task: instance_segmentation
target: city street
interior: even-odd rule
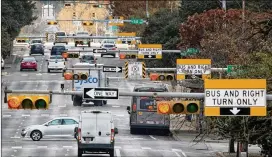
[[[113,113],[115,126],[119,129],[119,133],[116,137],[115,148],[115,156],[119,157],[138,156],[148,156],[187,157],[212,156],[212,150],[197,150],[189,145],[188,141],[177,141],[172,137],[146,134],[136,135],[131,135],[129,131],[129,117],[125,107],[131,104],[131,98],[127,97],[120,97],[119,100],[108,100],[108,104],[104,106],[95,107],[91,104],[78,107],[74,107],[72,104],[71,96],[58,95],[54,95],[49,110],[8,110],[7,104],[3,103],[3,97],[2,101],[2,155],[6,157],[11,156],[23,157],[25,156],[30,157],[39,156],[43,157],[48,156],[77,156],[77,144],[75,139],[59,138],[44,138],[39,141],[35,142],[27,138],[21,138],[20,134],[22,129],[26,126],[42,124],[58,116],[66,116],[79,117],[80,112],[84,110],[95,110],[110,111]],[[46,58],[50,55],[46,52],[45,56],[34,56],[38,61],[38,71],[19,71],[19,64],[13,65],[3,71],[2,80],[3,88],[7,85],[9,89],[32,90],[60,90],[60,84],[64,82],[66,90],[71,90],[71,81],[65,81],[62,76],[62,72],[57,72],[47,73],[47,65]],[[120,91],[131,91],[138,82],[123,80],[110,80],[109,87],[119,88]],[[102,58],[98,57],[98,64],[101,64],[115,66],[123,66],[124,62],[118,58]],[[80,61],[78,59],[68,59],[68,67]],[[124,75],[122,74],[111,73],[106,76],[122,77]]]

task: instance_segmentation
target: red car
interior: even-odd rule
[[[24,69],[35,69],[33,70],[37,71],[37,62],[35,58],[33,57],[26,57],[22,59],[20,67],[20,71],[22,71]]]

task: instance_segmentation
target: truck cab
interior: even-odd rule
[[[106,85],[106,81],[105,76],[102,70],[91,70],[94,68],[99,68],[103,67],[104,64],[99,64],[81,63],[77,63],[71,67],[74,68],[84,68],[84,70],[80,69],[76,69],[72,70],[72,73],[75,74],[87,74],[88,78],[85,80],[72,80],[72,90],[75,91],[83,91],[85,87],[86,88],[95,88],[102,87]],[[81,106],[83,102],[90,103],[88,102],[93,102],[95,106],[100,106],[105,105],[107,104],[107,100],[88,100],[82,98],[84,97],[77,95],[72,95],[73,106]]]
[[[65,43],[67,46],[68,42],[68,39],[66,38],[59,38],[57,37],[62,37],[67,36],[66,33],[67,32],[61,31],[57,32],[56,33],[56,42],[55,40],[54,45],[57,43]]]

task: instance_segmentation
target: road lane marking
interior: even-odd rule
[[[66,105],[59,105],[57,106],[61,108],[62,107],[66,107]]]
[[[188,156],[184,153],[186,152],[184,152],[180,149],[172,149],[172,151],[177,152],[177,151],[182,153],[183,156],[186,157]]]
[[[156,138],[151,135],[149,135],[152,139],[157,140]]]
[[[149,147],[141,147],[141,149],[148,150],[152,149]]]
[[[11,137],[9,138],[16,139],[20,139],[20,137],[18,137],[14,136],[16,137]]]
[[[132,138],[135,140],[142,140],[144,138]]]
[[[21,76],[28,76],[28,74],[21,74]]]
[[[114,148],[119,149],[121,149],[121,146],[114,146]]]
[[[22,114],[22,117],[29,117],[31,115],[26,115]]]
[[[13,149],[22,149],[22,146],[17,146],[15,147],[10,147]]]
[[[64,116],[64,117],[68,115],[66,114],[60,114],[60,116]]]
[[[41,116],[49,117],[48,116],[50,115],[48,114],[41,114]]]
[[[52,75],[57,75],[55,74],[49,74]]]
[[[114,116],[120,117],[124,117],[124,115],[116,115]]]
[[[181,157],[181,155],[180,155],[175,151],[173,152],[177,155],[175,156]]]
[[[11,117],[11,115],[3,115],[3,117]]]
[[[39,74],[35,74],[38,75],[42,75],[42,73],[37,73]]]
[[[47,146],[37,146],[37,148],[47,148]]]
[[[115,149],[116,153],[116,155],[117,157],[121,157],[121,154],[119,149]]]
[[[121,106],[111,106],[117,108]]]
[[[73,146],[63,146],[63,148],[73,148]]]

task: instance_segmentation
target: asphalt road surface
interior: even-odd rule
[[[71,96],[59,95],[54,95],[49,110],[9,110],[4,102],[2,97],[2,156],[7,157],[63,157],[67,156],[72,157],[77,157],[77,144],[75,138],[59,138],[41,139],[41,141],[34,142],[30,139],[21,137],[20,135],[22,128],[26,126],[42,124],[47,121],[59,116],[67,116],[78,117],[81,111],[85,110],[96,109],[106,111],[110,111],[113,113],[115,126],[119,129],[119,133],[116,137],[115,148],[115,157],[136,157],[138,156],[147,157],[205,157],[212,156],[210,151],[204,150],[197,150],[189,146],[188,142],[184,141],[176,141],[173,137],[147,134],[135,135],[131,135],[129,132],[129,116],[126,110],[126,106],[130,106],[131,98],[127,97],[120,97],[119,100],[108,100],[108,104],[104,106],[95,107],[91,104],[83,106],[74,107],[72,104]],[[62,76],[61,72],[57,72],[47,73],[47,64],[46,59],[50,53],[46,53],[45,56],[34,56],[38,61],[38,71],[34,71],[28,70],[20,72],[19,69],[19,65],[13,65],[2,72],[2,95],[3,97],[3,87],[6,86],[10,89],[25,90],[60,90],[60,84],[64,82],[66,90],[71,90],[71,81],[65,81]],[[131,91],[134,86],[139,83],[134,81],[116,80],[110,82],[109,86],[117,88],[122,91]],[[98,63],[101,64],[113,66],[124,66],[124,61],[114,58],[108,57],[110,58],[98,58]],[[78,59],[69,59],[67,64],[69,67],[74,63],[79,62]],[[123,76],[123,74],[110,73],[108,76]],[[109,156],[107,155],[83,155],[86,156]],[[23,53],[28,54],[28,52]]]

